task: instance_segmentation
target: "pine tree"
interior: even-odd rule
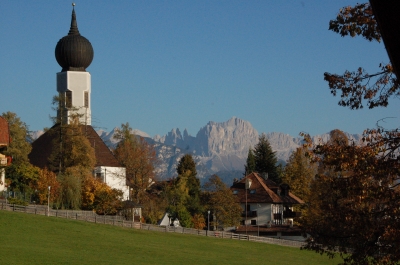
[[[255,171],[256,166],[254,154],[252,149],[250,148],[249,147],[248,155],[245,166],[245,176],[246,176],[251,173]]]
[[[192,156],[189,154],[185,154],[181,159],[177,166],[178,180],[183,175],[187,176],[186,184],[188,189],[188,193],[189,197],[185,205],[187,209],[190,213],[193,216],[198,213],[202,211],[200,200],[200,195],[201,191],[200,180],[195,176],[197,175],[196,166]]]
[[[273,151],[271,146],[265,134],[264,133],[259,136],[259,141],[256,145],[254,149],[255,167],[255,171],[259,173],[267,173],[269,178],[275,182],[279,184],[281,181],[280,177],[277,171],[277,163],[276,152]]]

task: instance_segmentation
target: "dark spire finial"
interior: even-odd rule
[[[80,35],[77,25],[75,10],[74,9],[75,3],[72,3],[73,8],[72,13],[71,23],[70,30],[68,34],[69,35]]]

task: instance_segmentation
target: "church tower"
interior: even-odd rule
[[[81,124],[86,125],[91,125],[91,74],[85,70],[92,62],[94,55],[93,47],[89,41],[79,33],[75,12],[74,8],[75,4],[73,4],[71,23],[70,29],[68,35],[60,39],[55,48],[55,56],[58,63],[62,68],[61,72],[57,73],[57,90],[59,94],[59,107],[57,115],[58,122],[62,124],[70,124],[71,118],[77,115]]]

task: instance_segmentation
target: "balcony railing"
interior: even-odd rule
[[[258,215],[257,216],[257,211],[247,211],[247,217],[257,217]],[[241,216],[244,217],[246,217],[246,211],[243,211]]]
[[[283,217],[284,219],[289,218],[296,218],[301,216],[301,212],[285,211],[283,213]]]
[[[283,211],[283,215],[282,217],[282,213],[274,213],[274,220],[280,220],[290,218],[296,218],[301,216],[301,212],[285,211]]]

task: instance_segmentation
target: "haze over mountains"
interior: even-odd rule
[[[253,148],[258,142],[259,133],[253,127],[249,122],[236,117],[233,117],[225,122],[215,122],[211,121],[201,128],[195,136],[189,135],[186,129],[182,133],[179,128],[173,129],[164,136],[157,135],[152,138],[147,134],[138,130],[133,130],[133,133],[145,138],[149,143],[154,144],[159,162],[156,168],[156,172],[159,179],[166,179],[177,176],[176,167],[181,157],[187,153],[192,154],[196,164],[198,176],[203,182],[211,175],[216,174],[223,179],[226,184],[232,184],[233,179],[243,177],[244,170],[244,166],[248,153],[249,148]],[[276,132],[265,133],[272,147],[276,153],[279,163],[285,164],[292,152],[302,144],[302,137],[293,137],[287,134]],[[114,147],[117,142],[113,138],[116,128],[108,132],[102,130],[97,132],[100,136],[110,148]],[[321,135],[316,135],[312,137],[315,143],[320,139],[327,141],[329,138],[329,133]],[[347,134],[348,138],[358,143],[362,136],[358,134]]]

